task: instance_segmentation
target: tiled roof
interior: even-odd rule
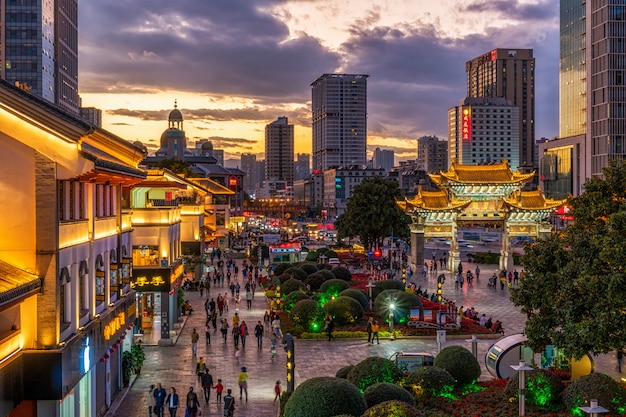
[[[15,299],[41,287],[41,279],[36,275],[23,270],[4,261],[0,260],[0,305]]]
[[[431,175],[431,179],[437,184],[444,182],[479,183],[498,183],[529,182],[533,177],[535,172],[526,174],[512,171],[506,161],[501,162],[503,163],[488,165],[462,165],[453,163],[451,168],[446,172],[442,172],[438,175]]]
[[[521,193],[512,195],[511,197],[504,202],[510,206],[522,209],[531,210],[551,209],[556,208],[565,204],[566,200],[562,200],[546,199],[540,189],[532,191],[522,191]]]

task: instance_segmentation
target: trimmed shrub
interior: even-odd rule
[[[345,379],[347,379],[347,376],[354,366],[355,365],[348,365],[339,369],[336,374],[335,377]]]
[[[283,300],[282,305],[282,310],[286,312],[290,312],[298,301],[310,299],[308,295],[300,291],[293,291],[286,296]]]
[[[290,263],[277,263],[279,264],[274,264],[274,274],[275,276],[279,276],[283,274],[287,269],[292,267],[292,264]]]
[[[417,397],[424,395],[434,397],[452,392],[456,382],[450,373],[444,369],[433,366],[426,366],[411,373],[404,381],[404,387],[412,392]]]
[[[377,383],[368,387],[364,392],[364,397],[367,403],[368,407],[372,407],[377,404],[387,401],[396,400],[415,406],[415,400],[410,392],[398,385],[385,382],[381,383]]]
[[[526,388],[525,393],[526,403],[536,406],[543,407],[554,404],[558,400],[563,387],[560,377],[554,373],[543,369],[536,369],[535,371],[526,371]],[[504,395],[506,399],[518,398],[519,392],[519,373],[515,372],[509,379],[504,391]]]
[[[398,400],[392,400],[390,401],[386,401],[369,408],[363,413],[361,417],[387,417],[391,416],[396,417],[418,417],[422,415],[420,411],[414,406]]]
[[[303,282],[310,287],[311,291],[315,291],[319,290],[321,286],[327,279],[323,274],[317,273],[315,273],[311,275]]]
[[[401,281],[395,280],[390,279],[390,280],[377,281],[372,289],[372,295],[373,299],[376,299],[378,295],[382,292],[386,290],[396,290],[405,291],[405,285]]]
[[[291,278],[286,281],[281,285],[280,290],[282,296],[288,295],[295,291],[299,291],[301,292],[306,291],[306,287],[304,283],[297,279]]]
[[[461,346],[449,346],[441,350],[441,351],[435,358],[433,365],[439,367],[448,371],[456,381],[456,386],[463,386],[471,383],[477,380],[481,374],[480,366],[477,360],[468,349]]]
[[[309,251],[305,259],[305,261],[310,262],[318,262],[319,258],[319,253],[315,251]]]
[[[355,385],[362,392],[370,386],[376,383],[383,382],[395,383],[401,379],[403,375],[402,371],[391,360],[380,357],[370,357],[365,359],[355,366],[349,373],[347,379]]]
[[[330,249],[326,251],[325,251],[324,255],[328,258],[338,258],[338,254],[334,250]]]
[[[590,399],[597,399],[599,405],[609,410],[610,415],[623,415],[626,407],[626,389],[611,377],[601,373],[594,373],[575,379],[563,392],[562,399],[568,410],[574,410],[580,413],[579,407],[589,405]]]
[[[349,288],[349,284],[342,280],[336,279],[331,279],[326,281],[320,286],[319,291],[328,295],[337,297],[341,291],[345,290]]]
[[[331,377],[316,377],[307,380],[300,384],[291,395],[285,406],[284,415],[291,417],[326,417],[344,414],[353,415],[360,415],[367,409],[367,405],[363,396],[356,387],[344,379]]]
[[[405,292],[404,290],[398,290],[390,289],[382,292],[375,298],[374,302],[375,308],[381,318],[385,321],[389,316],[390,309],[389,306],[392,299],[394,302],[394,323],[406,323],[409,318],[410,307],[418,307],[422,309],[421,299],[417,295]]]
[[[305,280],[308,276],[309,274],[305,271],[302,269],[298,267],[290,267],[284,271],[284,274],[290,275],[293,278],[297,279],[301,281]]]
[[[283,274],[278,276],[278,280],[280,281],[280,285],[284,284],[286,282],[291,279],[291,275],[285,274]]]
[[[336,279],[334,274],[331,273],[330,267],[328,268],[323,267],[319,269],[318,273],[322,274],[326,279],[327,280]],[[322,265],[327,265],[325,264],[319,264]]]
[[[332,268],[332,266],[328,264],[321,263],[319,264],[318,265],[318,270],[322,271],[325,270],[330,271]]]
[[[317,265],[313,263],[308,262],[304,262],[298,267],[302,270],[306,272],[308,276],[317,272],[318,270]]]
[[[338,296],[345,296],[350,297],[354,299],[359,302],[364,310],[367,310],[369,307],[369,301],[368,297],[365,292],[359,289],[353,289],[352,288],[341,291]]]
[[[296,302],[289,313],[290,320],[310,331],[317,331],[322,330],[325,316],[323,308],[319,305],[317,301],[309,299]]]
[[[278,276],[273,276],[270,282],[270,284],[276,287],[281,285],[281,281]]]
[[[334,276],[337,279],[341,279],[345,281],[351,281],[352,277],[352,275],[350,271],[345,267],[341,266],[337,266],[331,270],[331,272]]]
[[[285,417],[284,410],[286,404],[290,397],[293,392],[294,391],[282,391],[280,399],[279,409],[280,417]]]
[[[358,301],[353,298],[345,296],[339,296],[328,301],[323,307],[325,312],[333,317],[337,324],[353,324],[364,316],[364,310]]]

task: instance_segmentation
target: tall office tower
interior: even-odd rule
[[[288,185],[293,186],[294,164],[294,125],[288,123],[288,117],[280,117],[275,121],[265,126],[265,180],[286,180]]]
[[[495,98],[500,97],[504,98],[519,108],[519,166],[520,171],[529,172],[533,170],[535,138],[535,62],[532,49],[495,49],[466,63],[467,83],[467,97]],[[514,170],[519,167],[511,165]]]
[[[79,110],[80,114],[80,118],[88,122],[97,127],[102,128],[102,110],[94,107],[80,107]]]
[[[294,180],[301,180],[308,179],[310,175],[311,171],[310,166],[310,154],[303,154],[299,153],[296,155],[296,159],[294,163]]]
[[[366,153],[367,133],[367,75],[359,74],[324,74],[312,83],[312,130],[313,170],[325,170],[333,167],[359,165],[366,165],[367,161]]]
[[[0,77],[11,83],[19,86],[73,114],[79,115],[78,78],[78,0],[53,0],[49,1],[3,1],[0,18]]]
[[[488,164],[506,159],[514,171],[519,165],[519,107],[513,105],[503,98],[466,98],[457,106],[448,110],[448,129],[449,167],[455,161],[460,164],[469,165]]]
[[[253,194],[252,190],[255,188],[251,185],[254,183],[253,173],[255,168],[256,158],[256,154],[246,153],[242,153],[240,157],[240,164],[241,170],[247,174],[243,178],[243,184],[242,184],[244,191],[249,194]]]
[[[444,140],[439,140],[438,136],[424,136],[418,139],[417,156],[417,167],[429,173],[437,173],[448,170],[448,142]]]
[[[374,150],[372,162],[372,167],[375,169],[382,168],[385,172],[389,172],[394,165],[394,151],[390,150],[382,150],[378,147]]]

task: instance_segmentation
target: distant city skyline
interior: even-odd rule
[[[368,74],[368,160],[376,147],[393,150],[397,161],[414,159],[417,139],[429,135],[447,137],[447,110],[466,96],[465,62],[495,48],[533,48],[536,65],[536,138],[558,136],[558,53],[559,3],[555,0],[515,0],[504,2],[443,0],[436,2],[424,0],[348,0],[338,3],[331,0],[298,1],[294,0],[235,0],[225,3],[156,0],[147,8],[139,3],[79,2],[79,91],[84,105],[103,109],[103,128],[129,141],[140,140],[154,152],[175,99],[186,119],[185,130],[191,142],[206,138],[225,153],[225,160],[236,159],[245,151],[264,158],[264,126],[282,115],[294,123],[295,153],[312,153],[310,83],[324,73],[345,73]]]

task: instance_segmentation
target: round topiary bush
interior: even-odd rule
[[[367,405],[363,396],[356,387],[344,379],[331,377],[316,377],[307,380],[300,384],[292,394],[285,406],[284,412],[285,416],[294,417],[326,417],[344,414],[353,415],[360,415],[367,409]]]
[[[323,274],[317,273],[315,273],[311,275],[304,281],[305,284],[309,286],[311,291],[315,291],[319,290],[321,286],[327,279]]]
[[[318,262],[320,256],[318,252],[314,251],[309,251],[305,259],[305,261],[310,262]]]
[[[297,279],[301,281],[305,280],[308,276],[309,274],[305,271],[302,269],[298,267],[290,267],[284,271],[284,274],[290,275],[293,278]]]
[[[294,306],[298,301],[310,299],[308,295],[300,291],[293,291],[286,296],[283,300],[282,305],[282,310],[288,313],[292,310]]]
[[[425,366],[411,373],[404,381],[404,387],[412,392],[417,397],[424,395],[434,397],[452,392],[456,382],[450,373],[444,369],[433,366]]]
[[[398,417],[419,417],[423,415],[416,407],[408,403],[396,400],[392,400],[390,401],[382,402],[366,410],[361,417],[391,417],[389,416]]]
[[[471,383],[477,380],[481,376],[481,371],[479,363],[469,350],[461,346],[449,346],[441,350],[441,351],[435,358],[433,365],[439,367],[448,371],[456,381],[456,386],[463,386]]]
[[[325,250],[324,255],[328,258],[338,258],[338,254],[334,250],[330,250],[330,249],[326,251]]]
[[[319,269],[318,273],[323,274],[321,275],[325,276],[326,280],[336,279],[334,275],[331,271],[330,268],[325,268],[323,267]],[[319,264],[322,265],[326,265],[324,264]]]
[[[350,271],[345,267],[341,266],[338,266],[333,268],[330,272],[333,274],[336,279],[341,279],[345,281],[351,281],[352,277],[352,275]]]
[[[349,373],[347,379],[355,385],[362,392],[370,386],[376,383],[383,382],[395,383],[403,377],[402,371],[391,360],[380,357],[370,357],[365,359],[355,366]]]
[[[299,324],[309,331],[314,331],[322,329],[324,321],[325,315],[323,308],[319,305],[317,301],[309,299],[296,302],[289,313],[289,317],[295,324]]]
[[[349,284],[342,280],[336,279],[331,279],[326,281],[320,286],[319,291],[328,295],[337,297],[341,291],[345,290],[349,288]]]
[[[281,285],[285,283],[286,282],[291,279],[291,275],[283,273],[284,274],[278,275],[279,282],[280,280]],[[282,294],[282,291],[281,292]]]
[[[345,379],[347,379],[347,376],[354,366],[355,365],[348,365],[339,369],[336,374],[335,377]]]
[[[609,410],[610,415],[624,415],[626,404],[626,389],[611,377],[601,373],[592,373],[574,380],[563,392],[562,398],[564,403],[568,410],[574,410],[580,412],[579,407],[589,406],[590,399],[597,399],[599,405]]]
[[[274,264],[274,269],[273,271],[275,276],[279,276],[283,274],[287,269],[292,267],[292,264],[290,263],[277,263],[279,264]]]
[[[368,297],[365,292],[359,289],[353,289],[352,288],[341,291],[338,296],[345,296],[350,297],[354,299],[359,302],[364,310],[367,310],[369,307],[369,301]]]
[[[361,318],[363,317],[364,311],[359,302],[353,298],[345,296],[339,296],[328,301],[323,307],[325,312],[333,317],[337,325],[338,324],[353,324]]]
[[[299,268],[307,273],[307,277],[308,276],[317,272],[318,270],[317,265],[313,263],[309,262],[305,262],[301,264]]]
[[[318,264],[318,270],[321,271],[326,271],[330,272],[330,271],[332,268],[332,266],[328,264],[323,263],[319,263],[321,264]],[[333,277],[334,279],[334,274]]]
[[[422,310],[422,306],[421,299],[414,294],[408,293],[403,290],[396,290],[390,289],[382,292],[375,298],[374,302],[375,308],[380,318],[385,319],[389,317],[391,303],[393,302],[394,306],[394,323],[405,323],[409,320],[410,307],[416,307]]]
[[[291,278],[286,281],[281,285],[280,290],[282,296],[288,295],[295,291],[305,292],[306,288],[305,284],[301,281],[295,278]]]
[[[526,388],[525,393],[526,403],[537,406],[542,407],[548,406],[554,404],[559,398],[563,385],[560,377],[554,373],[543,369],[536,369],[535,371],[526,371]],[[519,392],[519,373],[515,372],[510,378],[504,390],[505,399],[518,398]]]
[[[377,383],[370,386],[364,391],[364,397],[367,403],[368,407],[372,407],[377,404],[387,401],[396,400],[415,406],[415,400],[413,396],[410,392],[398,385],[385,382],[381,383]]]
[[[386,290],[394,290],[405,291],[405,285],[401,281],[397,280],[390,279],[390,280],[377,281],[372,289],[372,296],[375,300],[378,295],[382,292]]]

